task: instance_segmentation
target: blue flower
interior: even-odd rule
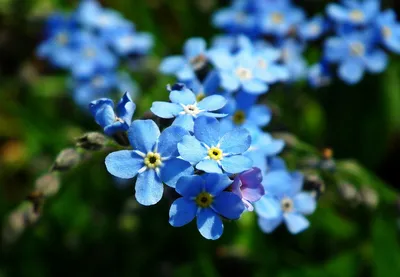
[[[259,61],[250,50],[245,49],[236,54],[233,55],[224,49],[218,48],[209,51],[209,55],[210,59],[219,72],[219,76],[221,81],[221,87],[229,91],[235,91],[242,89],[248,93],[257,95],[265,93],[268,91],[269,87],[265,80],[265,68],[259,64]]]
[[[288,80],[292,82],[297,81],[302,79],[306,76],[307,72],[307,64],[302,54],[304,50],[304,44],[302,44],[293,39],[286,39],[280,43],[280,47],[282,51],[282,56],[281,58],[283,63],[289,71],[289,76]]]
[[[79,45],[74,51],[74,62],[71,68],[73,77],[88,77],[94,74],[97,68],[112,69],[117,65],[117,60],[115,56],[107,47],[102,40],[95,36],[90,33],[84,32],[80,32],[77,38]]]
[[[41,58],[45,58],[49,60],[51,64],[57,67],[64,68],[69,68],[73,64],[74,60],[74,47],[76,42],[74,38],[77,28],[76,22],[72,18],[59,14],[54,14],[48,18],[47,25],[47,34],[48,38],[43,42],[39,46],[37,50],[37,55]]]
[[[400,54],[400,24],[396,20],[396,15],[394,10],[388,10],[378,15],[377,21],[379,36],[384,45],[391,51],[396,52],[394,53]]]
[[[328,27],[327,21],[326,21],[324,17],[319,15],[312,18],[308,21],[301,24],[298,30],[298,34],[301,39],[306,40],[315,40],[319,38],[323,34],[327,31]]]
[[[303,10],[294,7],[290,2],[286,1],[280,1],[282,2],[272,4],[270,5],[266,5],[265,9],[259,14],[259,18],[261,25],[261,29],[264,34],[273,35],[278,37],[282,37],[287,35],[290,31],[303,21],[305,17]]]
[[[178,158],[177,143],[189,132],[178,126],[172,126],[165,129],[161,134],[156,124],[151,120],[134,120],[128,131],[128,138],[134,150],[123,150],[111,153],[106,158],[105,163],[108,171],[113,175],[120,178],[127,179],[137,176],[135,191],[136,200],[143,205],[153,205],[161,200],[163,193],[163,182],[171,187],[175,187],[177,181],[180,177],[193,174],[193,169],[190,163]]]
[[[304,215],[312,214],[316,208],[316,200],[311,194],[301,191],[303,184],[303,174],[295,172],[291,174],[284,170],[280,170],[276,171],[272,171],[266,175],[263,182],[266,193],[259,201],[255,203],[255,210],[259,217],[258,221],[259,225],[263,232],[270,233],[279,225],[284,221],[290,233],[295,234],[301,232],[309,227],[309,222]]]
[[[222,235],[223,231],[223,223],[220,216],[233,220],[238,219],[241,215],[245,208],[239,196],[229,191],[224,191],[232,182],[226,175],[210,173],[199,176],[185,176],[180,178],[176,185],[176,191],[182,196],[173,202],[170,208],[169,215],[169,223],[175,227],[180,227],[187,224],[197,217],[197,227],[201,235],[207,239],[217,240]]]
[[[203,68],[207,64],[208,60],[206,48],[206,42],[201,38],[192,38],[188,39],[184,45],[184,56],[178,56],[180,55],[166,57],[161,63],[159,69],[163,74],[173,74],[177,76],[180,81],[189,81],[196,77],[195,72],[196,71]]]
[[[348,0],[343,0],[342,5],[334,3],[327,5],[327,13],[330,18],[335,21],[339,23],[345,23],[350,24],[356,26],[364,25],[370,22],[375,18],[379,11],[379,0],[366,0],[362,1]]]
[[[112,100],[105,98],[100,99],[90,102],[89,108],[91,112],[94,117],[97,124],[104,128],[104,132],[108,135],[112,135],[118,132],[123,132],[128,130],[131,124],[132,117],[136,108],[136,106],[132,101],[128,93],[126,92],[121,99],[118,104],[116,108],[116,112],[114,112],[114,104]]]
[[[325,57],[328,62],[339,64],[338,71],[339,77],[348,84],[354,84],[360,81],[364,75],[365,69],[372,73],[380,73],[386,68],[388,59],[386,53],[382,50],[376,48],[371,32],[354,32],[350,34],[343,33],[341,36],[329,38],[326,42],[324,51]]]
[[[189,131],[193,131],[194,119],[199,116],[216,117],[223,117],[227,115],[216,113],[211,112],[222,108],[227,102],[223,96],[217,95],[212,95],[205,98],[198,102],[197,103],[195,94],[189,89],[183,86],[180,90],[172,90],[169,97],[172,103],[168,102],[163,102],[157,101],[152,103],[151,111],[156,115],[162,118],[175,118],[173,125],[177,125],[182,127]]]
[[[251,142],[251,138],[249,132],[243,128],[237,128],[229,132],[221,132],[220,124],[216,118],[201,116],[195,120],[194,127],[194,136],[185,136],[178,145],[178,150],[182,158],[196,166],[197,169],[210,173],[222,173],[223,171],[229,173],[239,173],[252,167],[252,160],[242,155],[250,146]]]

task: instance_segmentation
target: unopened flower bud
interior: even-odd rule
[[[51,171],[64,171],[68,170],[79,163],[80,159],[80,154],[73,148],[67,148],[60,152],[55,161],[51,169]]]
[[[49,173],[42,176],[36,180],[35,185],[35,190],[39,192],[44,196],[51,196],[57,193],[59,189],[60,185],[60,181],[58,177],[55,173]]]
[[[376,192],[376,191],[369,187],[364,186],[364,187],[361,188],[360,193],[360,198],[363,203],[368,207],[373,209],[376,208],[379,202],[379,198]]]
[[[76,146],[88,150],[95,151],[99,150],[103,148],[106,142],[106,138],[103,134],[96,132],[89,132],[80,137],[76,140]]]

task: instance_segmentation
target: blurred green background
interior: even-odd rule
[[[290,131],[298,138],[289,137],[287,149],[283,155],[293,168],[305,161],[320,158],[319,152],[325,147],[333,148],[338,170],[333,174],[323,170],[307,169],[305,173],[325,183],[325,193],[320,197],[318,210],[310,217],[311,228],[299,235],[293,237],[282,226],[269,236],[259,231],[254,214],[245,214],[239,222],[226,222],[223,238],[213,242],[205,240],[199,235],[194,223],[181,228],[172,228],[168,222],[169,199],[165,198],[157,206],[141,207],[134,201],[132,181],[125,184],[118,183],[106,172],[103,162],[106,152],[82,153],[83,161],[78,167],[60,175],[61,183],[59,191],[47,200],[40,210],[40,217],[37,221],[34,214],[12,220],[14,232],[3,234],[10,222],[10,212],[24,210],[30,202],[24,201],[33,189],[36,179],[48,171],[58,153],[63,149],[74,146],[75,138],[88,131],[100,130],[89,115],[74,104],[66,87],[66,74],[51,70],[46,63],[35,58],[35,48],[42,38],[43,23],[47,14],[60,9],[73,10],[78,1],[46,0],[0,0],[0,226],[3,233],[0,255],[0,277],[15,276],[207,276],[277,276],[282,277],[345,276],[400,276],[400,204],[398,200],[398,191],[400,187],[400,57],[392,56],[386,73],[375,76],[367,75],[361,83],[351,87],[337,81],[327,88],[314,91],[302,83],[291,87],[278,87],[268,93],[266,100],[273,110],[275,117],[269,131]],[[167,99],[165,85],[175,80],[156,73],[160,58],[170,54],[180,53],[184,42],[188,37],[199,36],[209,39],[218,32],[209,24],[213,10],[226,5],[228,1],[206,0],[104,0],[102,4],[120,11],[125,17],[136,23],[138,30],[154,33],[156,41],[154,51],[141,72],[132,73],[142,90],[135,116],[140,117],[150,106],[153,100]],[[327,1],[293,1],[305,8],[310,15],[323,11]],[[310,60],[318,58],[318,45],[306,53]],[[383,6],[400,8],[400,2],[384,1]],[[27,225],[21,233],[17,228]]]

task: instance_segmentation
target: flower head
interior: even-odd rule
[[[221,130],[219,121],[214,118],[202,116],[195,120],[194,127],[194,136],[187,135],[183,137],[182,141],[178,145],[178,149],[181,157],[185,160],[195,165],[198,170],[202,170],[209,173],[220,173],[224,172],[233,173],[239,173],[252,167],[252,160],[242,155],[250,146],[251,140],[249,132],[243,128],[236,128],[231,131],[225,133]]]
[[[196,95],[189,89],[184,86],[176,87],[170,92],[170,99],[172,103],[168,102],[163,102],[157,101],[152,103],[151,111],[156,115],[162,118],[175,118],[173,125],[178,125],[190,131],[193,131],[194,119],[200,116],[215,117],[223,117],[227,115],[223,114],[212,112],[218,110],[225,106],[227,101],[222,95],[214,95],[208,96],[199,101],[197,101]]]
[[[116,113],[114,110],[114,104],[112,100],[104,98],[90,102],[89,108],[96,121],[100,126],[104,128],[104,132],[108,135],[112,135],[118,132],[123,132],[128,130],[130,126],[131,122],[136,106],[132,101],[128,93],[126,92],[119,102],[116,108]]]
[[[262,230],[267,233],[271,232],[284,221],[290,233],[296,234],[308,228],[309,223],[304,215],[312,214],[316,207],[316,199],[309,193],[303,192],[301,191],[303,184],[303,175],[300,173],[289,173],[285,170],[279,170],[270,172],[266,175],[263,183],[266,193],[259,201],[255,203],[255,210],[259,217],[259,225]]]
[[[379,10],[379,0],[366,0],[362,1],[350,0],[343,0],[342,5],[334,3],[328,5],[327,9],[327,13],[330,18],[335,21],[339,23],[345,23],[350,24],[356,26],[364,25],[372,21],[377,14]]]
[[[385,46],[390,50],[400,55],[400,23],[396,21],[396,15],[394,10],[388,10],[383,12],[378,16],[377,21],[379,37]]]
[[[199,176],[198,175],[181,177],[176,184],[176,191],[182,196],[172,203],[169,213],[169,223],[175,227],[180,227],[190,222],[197,216],[197,227],[202,236],[208,239],[216,240],[223,234],[223,223],[220,216],[233,220],[238,219],[244,210],[244,206],[239,196],[231,192],[223,191],[233,182],[225,175],[212,173]]]
[[[128,131],[128,138],[134,150],[123,150],[111,153],[106,158],[105,163],[108,171],[114,176],[125,179],[129,179],[138,175],[135,187],[135,195],[138,202],[143,205],[154,205],[161,199],[163,192],[163,182],[171,187],[175,187],[177,180],[182,176],[193,174],[193,169],[190,163],[178,158],[177,143],[189,132],[178,126],[172,126],[165,129],[161,134],[156,124],[151,120],[135,120],[131,125]]]
[[[232,185],[232,192],[236,194],[241,198],[247,209],[247,210],[252,211],[254,209],[251,203],[259,200],[265,193],[264,187],[262,185],[262,178],[263,180],[261,169],[254,167],[248,170],[241,173],[236,176]]]

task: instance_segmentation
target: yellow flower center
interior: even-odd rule
[[[218,161],[222,159],[223,158],[223,154],[222,150],[217,147],[211,147],[208,151],[208,156],[212,159]]]
[[[277,12],[275,12],[271,14],[271,19],[274,24],[280,24],[284,21],[284,17],[281,13]]]
[[[248,80],[252,79],[253,75],[251,70],[247,68],[242,67],[238,67],[235,72],[239,79],[244,80]]]
[[[363,20],[364,19],[364,15],[362,11],[356,9],[350,12],[350,18],[353,20],[358,22]]]
[[[294,207],[292,199],[288,198],[283,198],[281,201],[281,207],[284,212],[290,212],[292,211]]]
[[[390,27],[386,26],[385,25],[382,29],[382,33],[385,38],[388,38],[392,36],[392,31]]]
[[[144,162],[147,167],[151,169],[154,169],[158,167],[162,164],[161,157],[158,153],[150,152],[149,152],[144,159]]]
[[[56,38],[57,42],[61,45],[64,45],[68,43],[68,36],[64,33],[59,33]]]
[[[235,112],[233,116],[233,121],[236,125],[240,125],[244,123],[245,119],[246,119],[245,114],[243,111],[239,110]]]
[[[358,42],[355,42],[351,44],[350,47],[352,55],[356,56],[360,56],[364,55],[365,51],[365,47],[362,43]]]
[[[205,93],[201,92],[202,93],[197,94],[196,99],[197,102],[199,102],[205,98],[206,97]]]
[[[213,196],[210,194],[206,192],[200,192],[202,193],[198,194],[195,200],[196,204],[199,206],[203,208],[207,208],[208,207],[212,204],[213,200]]]

